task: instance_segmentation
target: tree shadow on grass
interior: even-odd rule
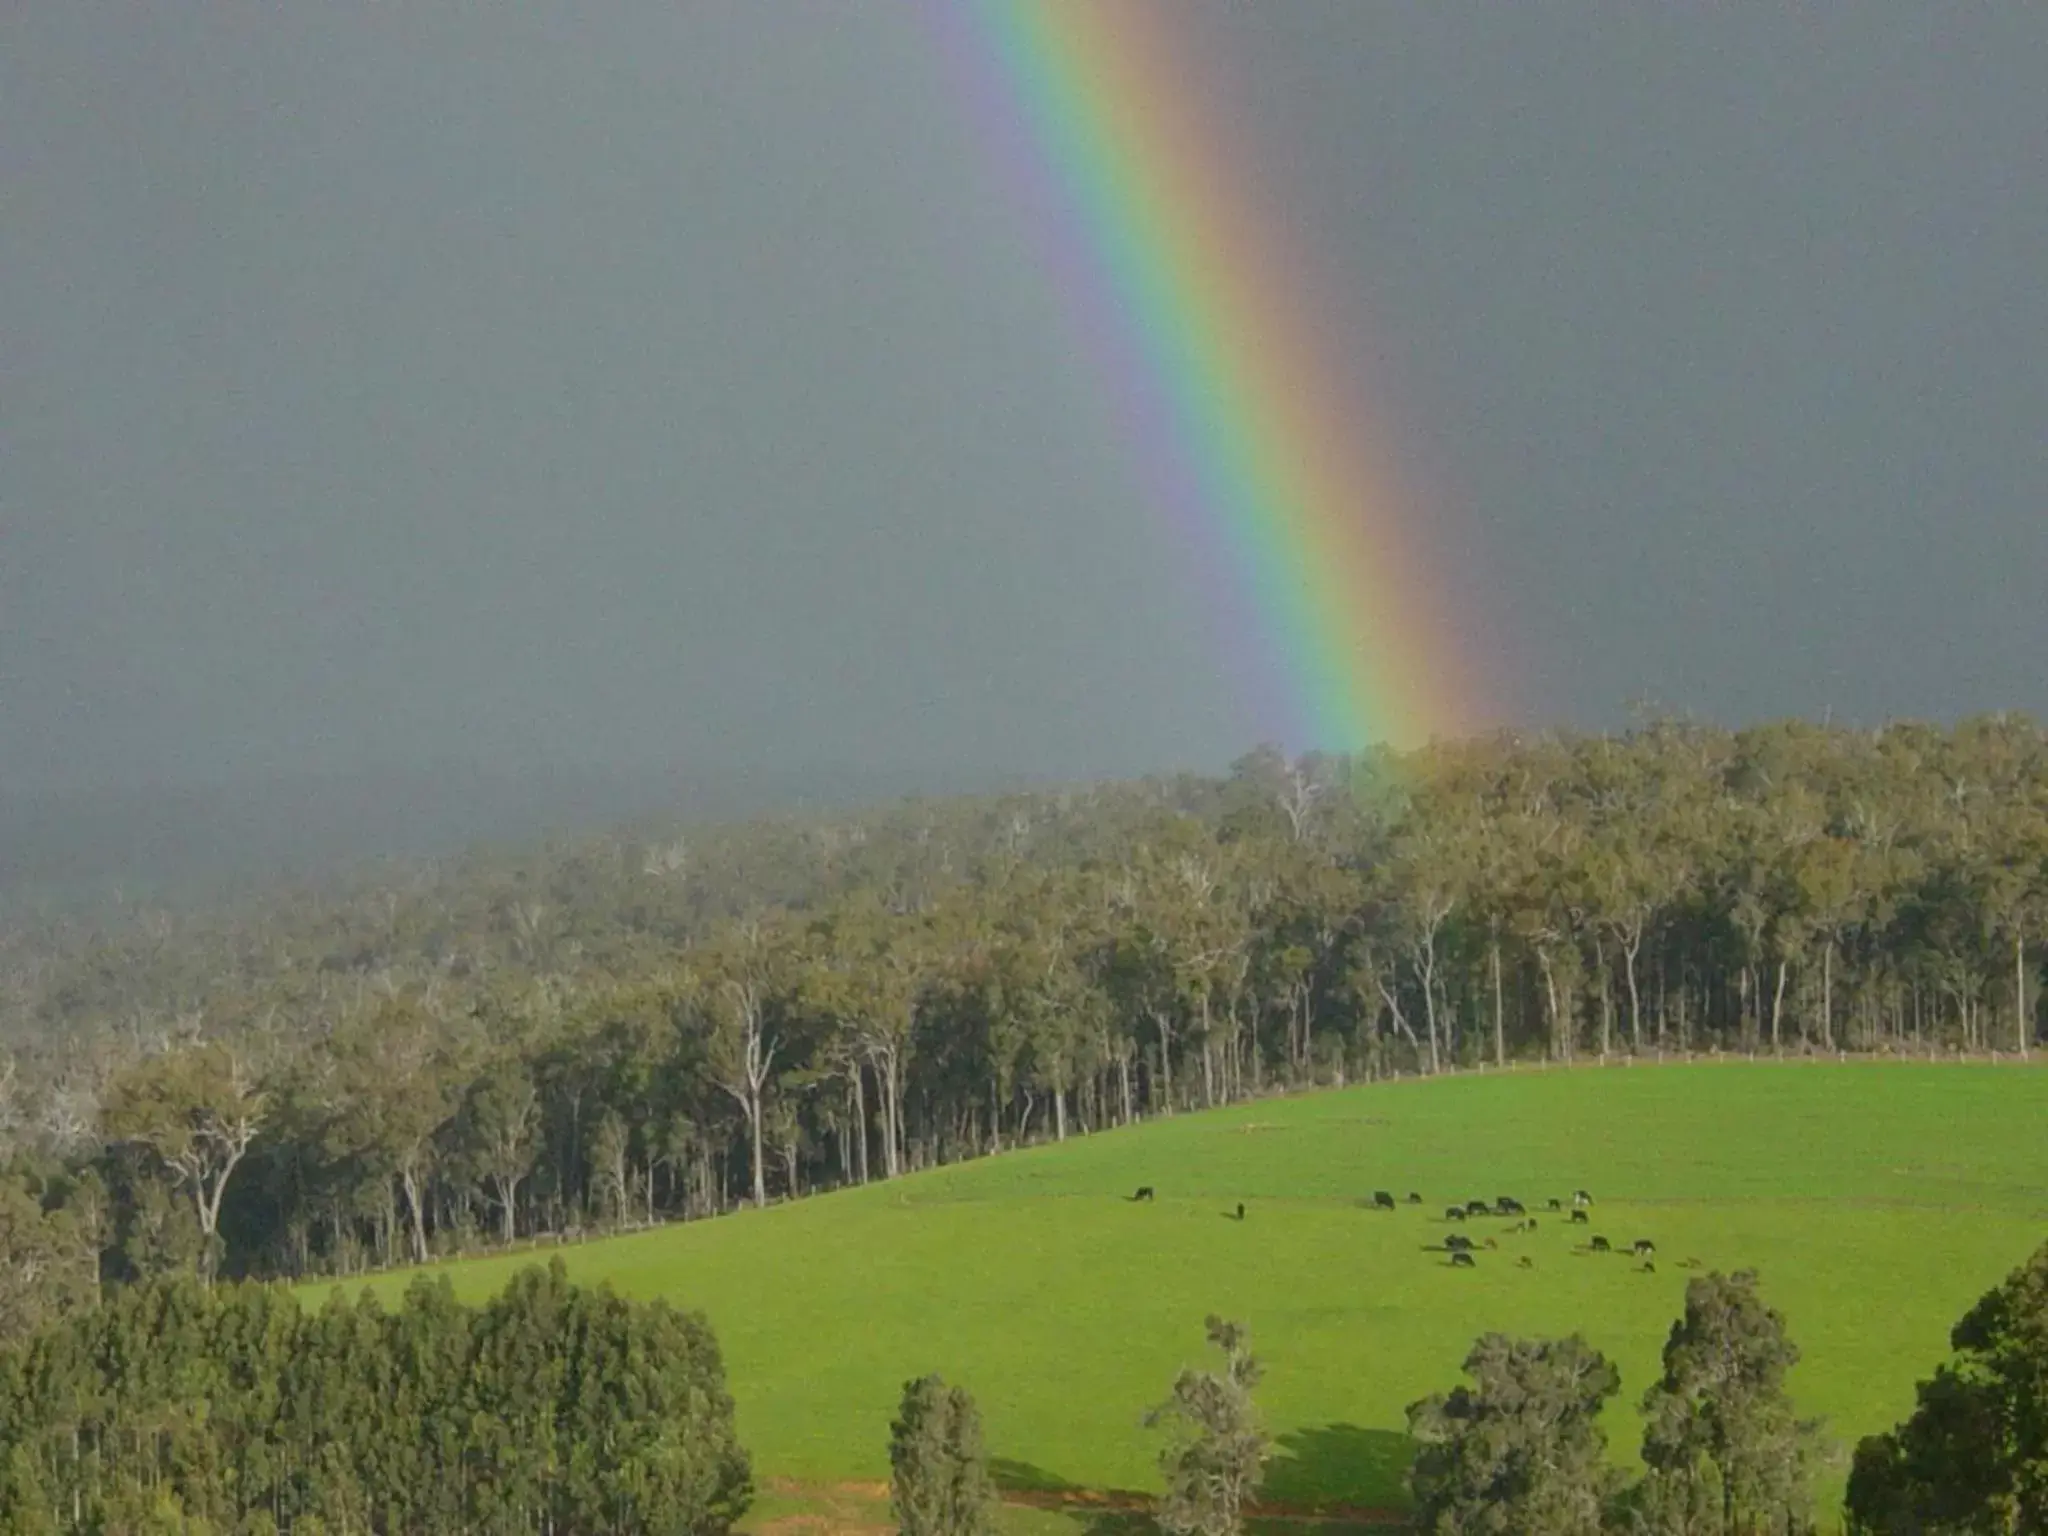
[[[1265,1511],[1246,1520],[1248,1536],[1349,1536],[1354,1531],[1386,1529],[1385,1515],[1408,1507],[1405,1477],[1415,1446],[1405,1434],[1331,1423],[1289,1432],[1277,1437],[1257,1501]],[[1007,1498],[1065,1512],[1086,1536],[1159,1536],[1149,1497],[1129,1491],[1088,1488],[1033,1464],[1006,1458],[991,1458],[992,1479]]]
[[[1416,1445],[1407,1434],[1338,1423],[1303,1428],[1278,1435],[1264,1478],[1259,1498],[1296,1510],[1356,1508],[1405,1509],[1409,1500],[1405,1479]]]
[[[1027,1462],[998,1456],[990,1458],[989,1466],[991,1477],[998,1489],[1005,1493],[1079,1495],[1087,1491],[1057,1474]]]
[[[1086,1487],[1031,1463],[994,1456],[990,1461],[991,1478],[1006,1500],[1062,1511],[1085,1536],[1160,1536],[1150,1509],[1150,1499],[1126,1490],[1103,1490]]]

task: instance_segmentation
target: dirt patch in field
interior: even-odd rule
[[[1402,1528],[1408,1518],[1398,1511],[1352,1506],[1299,1505],[1281,1502],[1260,1502],[1247,1507],[1246,1516],[1250,1520],[1301,1522],[1353,1526]],[[1115,1491],[1076,1489],[1072,1490],[1007,1490],[1001,1495],[1003,1502],[1043,1509],[1096,1510],[1137,1514],[1150,1513],[1155,1501],[1148,1495]]]
[[[776,1496],[800,1499],[816,1507],[773,1517],[749,1526],[752,1536],[878,1536],[895,1530],[887,1507],[888,1489],[885,1483],[805,1484],[783,1479],[766,1479],[763,1490]]]

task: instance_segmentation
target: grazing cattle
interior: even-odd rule
[[[1453,1206],[1446,1208],[1445,1219],[1449,1221],[1462,1222],[1466,1219],[1466,1213],[1462,1207]]]
[[[1418,1205],[1423,1203],[1423,1197],[1417,1192],[1411,1192],[1407,1195],[1407,1202],[1411,1205]]]
[[[1241,1202],[1236,1205],[1236,1219],[1241,1222],[1245,1219],[1245,1205]]]
[[[1591,1236],[1590,1245],[1593,1252],[1611,1252],[1611,1247],[1607,1238],[1600,1235]]]
[[[1511,1197],[1501,1196],[1495,1201],[1495,1207],[1499,1214],[1506,1216],[1520,1216],[1526,1214],[1526,1209],[1521,1202]]]
[[[1589,1224],[1590,1217],[1584,1209],[1573,1209],[1570,1219],[1573,1224]]]
[[[1466,1203],[1465,1209],[1468,1215],[1486,1215],[1491,1213],[1491,1209],[1485,1200],[1471,1200]]]
[[[1590,1193],[1584,1189],[1578,1189],[1573,1196],[1573,1202],[1575,1206],[1584,1207],[1593,1203]]]
[[[1695,1270],[1702,1267],[1700,1259],[1689,1257],[1680,1261],[1680,1267],[1690,1270]]]
[[[1655,1264],[1646,1258],[1641,1267],[1641,1273],[1651,1274],[1655,1274]]]
[[[1563,1203],[1561,1199],[1553,1197],[1548,1200],[1548,1209],[1554,1212],[1560,1212],[1563,1208]]]
[[[1527,1255],[1523,1255],[1518,1260],[1518,1267],[1525,1269],[1532,1269],[1534,1265],[1533,1259]]]
[[[1653,1256],[1656,1250],[1654,1242],[1647,1239],[1637,1239],[1632,1245],[1632,1250],[1635,1256],[1645,1258]]]
[[[1446,1238],[1443,1245],[1446,1250],[1454,1252],[1470,1250],[1474,1245],[1470,1238],[1455,1234]]]
[[[1137,1189],[1132,1199],[1136,1201],[1153,1201],[1155,1194],[1153,1187],[1145,1186]]]
[[[1450,1260],[1452,1267],[1461,1267],[1476,1268],[1476,1261],[1472,1253],[1462,1250],[1451,1253]]]
[[[1484,1247],[1490,1250],[1496,1250],[1498,1247],[1497,1239],[1489,1237],[1484,1240]]]
[[[1395,1201],[1393,1195],[1386,1191],[1377,1191],[1373,1196],[1373,1204],[1376,1209],[1395,1210]]]

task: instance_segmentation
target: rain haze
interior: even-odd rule
[[[1219,622],[1101,416],[1099,392],[918,12],[898,5],[320,6],[14,6],[0,26],[0,772],[20,828],[77,794],[293,795],[278,784],[352,784],[341,821],[407,795],[476,815],[489,776],[502,819],[630,810],[635,795],[840,796],[1222,765],[1268,730],[1266,704],[1233,682],[1234,625]],[[1317,323],[1380,402],[1461,625],[1478,638],[1502,724],[1603,727],[1640,701],[1731,723],[1789,713],[1862,720],[2048,707],[2048,285],[2048,8],[1457,8],[1292,1],[1278,6],[1180,5],[1263,199],[1332,279]]]

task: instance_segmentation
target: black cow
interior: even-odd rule
[[[1635,1256],[1645,1258],[1653,1256],[1656,1250],[1654,1242],[1647,1239],[1637,1239],[1632,1246],[1632,1250]]]
[[[1463,1208],[1456,1206],[1446,1208],[1445,1217],[1447,1221],[1463,1222],[1466,1218],[1466,1214]]]
[[[1476,1215],[1481,1216],[1491,1214],[1491,1209],[1485,1200],[1471,1200],[1466,1203],[1465,1209],[1468,1215]]]
[[[1423,1203],[1421,1195],[1417,1192],[1411,1192],[1407,1195],[1407,1202],[1411,1205],[1418,1205]]]
[[[1502,1196],[1495,1201],[1495,1207],[1499,1214],[1506,1216],[1520,1216],[1526,1214],[1526,1210],[1522,1203],[1512,1197]]]
[[[1589,1224],[1590,1217],[1584,1209],[1574,1209],[1571,1213],[1571,1223],[1576,1224]]]
[[[1236,1219],[1241,1222],[1245,1219],[1245,1205],[1241,1202],[1236,1205]]]
[[[1573,1196],[1573,1202],[1575,1206],[1590,1206],[1593,1202],[1590,1193],[1584,1189],[1578,1189]]]
[[[1523,1255],[1518,1260],[1518,1267],[1525,1269],[1532,1269],[1534,1265],[1533,1259],[1527,1255]]]
[[[1476,1260],[1471,1252],[1461,1250],[1453,1252],[1450,1257],[1451,1267],[1461,1267],[1476,1268]]]
[[[1563,1207],[1563,1203],[1559,1198],[1553,1197],[1548,1200],[1548,1208],[1554,1212],[1562,1211]]]
[[[1654,1263],[1646,1258],[1641,1267],[1641,1272],[1648,1274],[1653,1274],[1656,1272]]]
[[[1393,1195],[1386,1191],[1376,1191],[1373,1196],[1373,1204],[1376,1209],[1394,1210],[1396,1204]]]
[[[1452,1252],[1469,1250],[1474,1246],[1471,1239],[1461,1235],[1453,1234],[1446,1238],[1443,1245],[1446,1250]]]
[[[1153,1187],[1145,1186],[1138,1188],[1132,1199],[1136,1201],[1153,1201],[1155,1194]]]
[[[1593,1252],[1611,1252],[1611,1247],[1607,1238],[1600,1235],[1593,1235],[1589,1243]]]

